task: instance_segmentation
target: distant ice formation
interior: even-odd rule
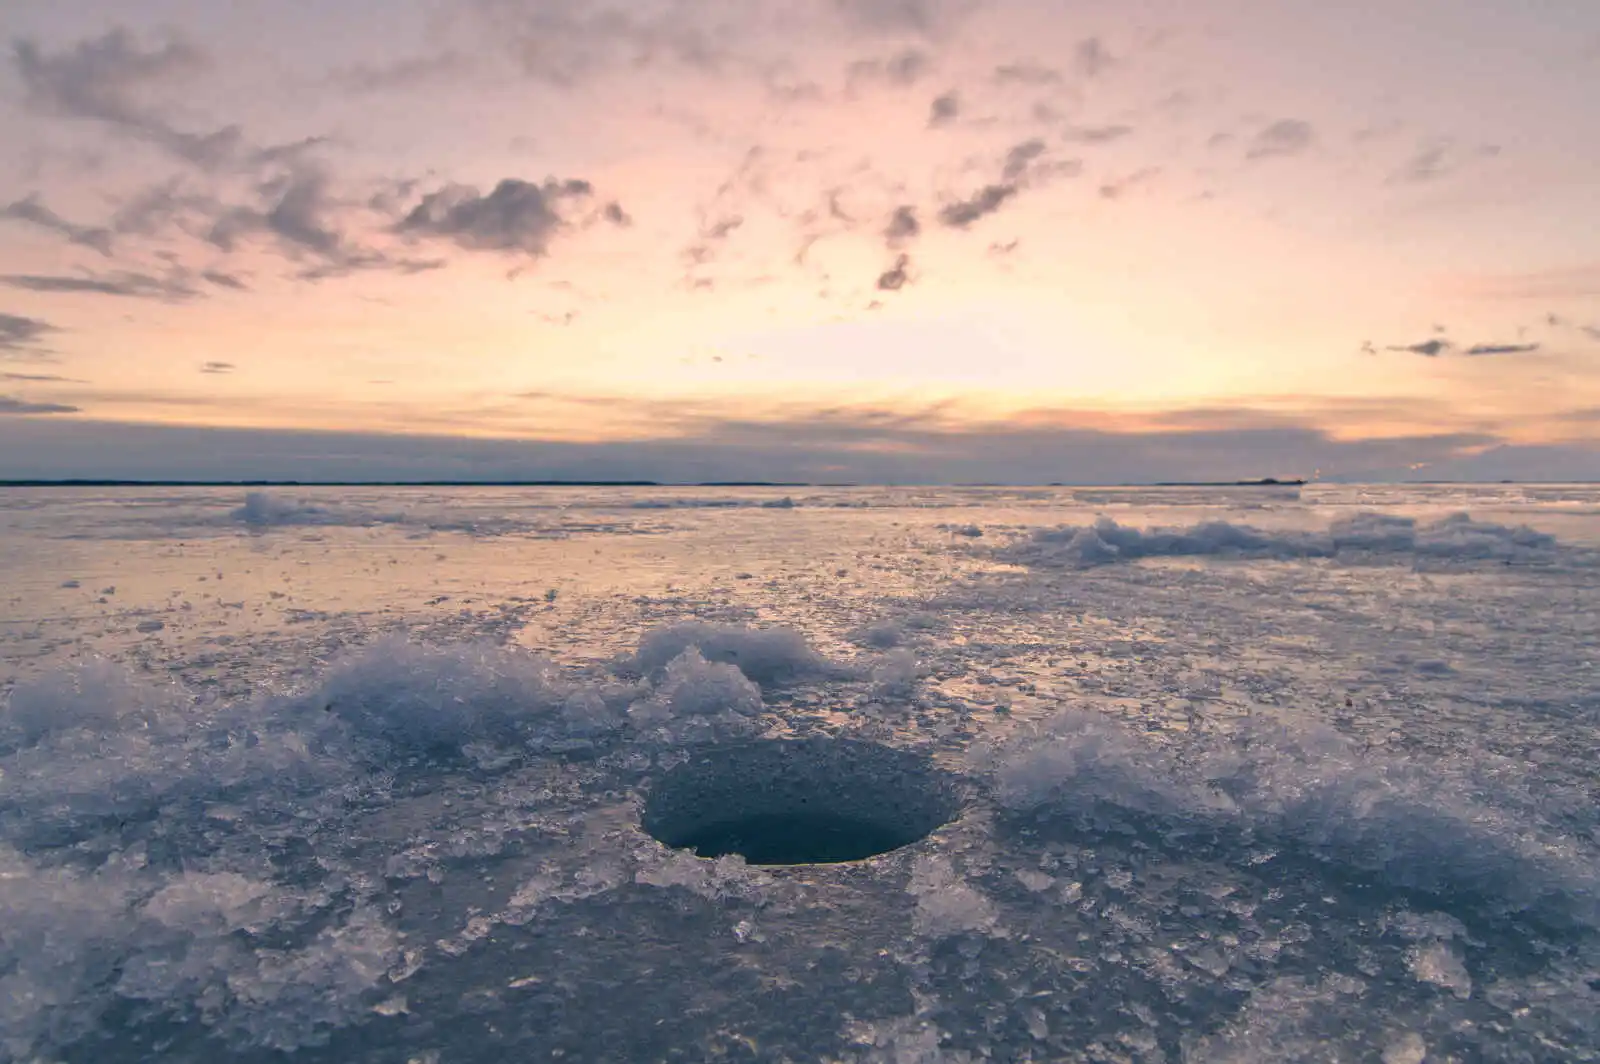
[[[1184,528],[1137,529],[1104,516],[1092,525],[1067,525],[1036,530],[1022,540],[1000,548],[996,554],[1004,560],[1026,565],[1088,567],[1148,557],[1199,556],[1245,556],[1283,559],[1371,555],[1412,555],[1448,559],[1503,559],[1534,558],[1547,555],[1559,545],[1554,536],[1523,526],[1509,526],[1475,520],[1467,513],[1457,513],[1429,523],[1408,517],[1365,512],[1332,522],[1325,532],[1269,531],[1225,521],[1208,521]]]

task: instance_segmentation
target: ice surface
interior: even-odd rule
[[[1451,485],[1427,489],[1309,488],[1302,492],[865,489],[275,492],[246,519],[237,492],[16,493],[0,500],[0,1061],[141,1061],[831,1060],[844,1062],[1600,1060],[1600,659],[1594,654],[1600,490]],[[757,738],[881,742],[962,774],[973,798],[958,818],[914,845],[856,864],[761,868],[666,848],[640,827],[646,799],[675,768]]]
[[[994,906],[984,895],[957,872],[949,858],[938,855],[927,855],[917,859],[912,868],[907,890],[916,900],[916,927],[921,934],[936,938],[964,932],[1003,933]]]
[[[1225,835],[1239,843],[1277,847],[1393,887],[1437,894],[1497,914],[1516,913],[1591,930],[1600,927],[1600,872],[1572,842],[1476,799],[1481,783],[1469,766],[1366,752],[1330,728],[1294,722],[1256,721],[1156,744],[1092,712],[1067,710],[1001,752],[996,772],[998,800],[1013,812],[1102,832]]]

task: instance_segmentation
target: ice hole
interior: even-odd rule
[[[962,794],[954,777],[936,768],[926,757],[874,743],[842,739],[766,740],[708,749],[666,773],[650,791],[643,810],[642,827],[659,842],[709,858],[737,853],[755,865],[826,864],[861,860],[912,844],[958,816]]]

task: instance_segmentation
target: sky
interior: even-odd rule
[[[760,0],[142,0],[16,1],[0,14],[0,477],[732,479],[1040,483],[1243,478],[1600,480],[1600,75],[1600,5],[1582,0]]]

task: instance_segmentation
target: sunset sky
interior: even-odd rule
[[[141,0],[17,0],[0,15],[0,477],[548,477],[1063,482],[1246,477],[1600,479],[1600,4],[1588,0],[710,0]]]

